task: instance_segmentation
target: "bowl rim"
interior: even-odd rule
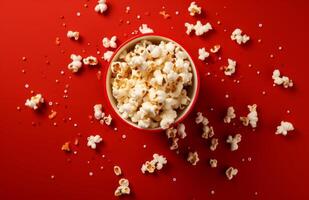
[[[171,126],[172,126],[176,125],[180,123],[191,113],[198,98],[198,96],[200,88],[200,76],[196,66],[191,56],[187,51],[181,44],[170,38],[162,35],[151,33],[147,33],[145,34],[139,34],[132,37],[128,39],[116,48],[116,49],[113,54],[108,63],[108,67],[105,71],[104,77],[105,79],[105,91],[104,96],[106,97],[104,98],[108,100],[108,105],[111,107],[117,118],[124,122],[131,127],[133,127],[139,130],[147,131],[148,132],[160,132],[166,129],[164,129],[160,127],[154,128],[142,128],[137,125],[133,122],[129,122],[129,121],[121,117],[120,113],[115,109],[117,109],[112,103],[109,95],[110,83],[108,78],[107,77],[111,68],[111,63],[113,62],[114,58],[119,51],[124,47],[134,40],[138,39],[142,40],[147,38],[152,37],[162,38],[168,41],[171,41],[180,46],[187,54],[191,63],[192,68],[195,73],[196,79],[196,88],[194,92],[193,93],[192,99],[186,111],[180,116],[179,116]]]

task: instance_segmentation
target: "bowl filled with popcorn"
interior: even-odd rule
[[[176,42],[166,37],[150,34],[146,34],[141,36],[137,36],[125,42],[116,50],[111,59],[109,65],[106,75],[106,85],[107,97],[111,105],[119,117],[127,123],[136,128],[146,130],[162,130],[180,122],[187,116],[192,109],[197,99],[199,87],[199,78],[197,70],[192,59],[186,50]]]

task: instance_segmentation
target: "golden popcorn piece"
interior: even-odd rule
[[[122,173],[122,171],[120,167],[118,166],[114,166],[113,169],[116,176],[120,176]]]
[[[71,151],[70,146],[70,142],[66,142],[62,145],[61,150],[63,151],[70,152]]]
[[[229,167],[226,171],[225,173],[227,177],[229,180],[233,179],[233,177],[237,175],[238,171],[239,170],[233,167]]]
[[[219,143],[218,142],[218,138],[212,138],[211,141],[210,149],[211,151],[215,151]]]
[[[187,159],[188,162],[195,166],[198,162],[199,160],[198,154],[195,150],[195,152],[189,152]]]

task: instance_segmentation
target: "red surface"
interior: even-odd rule
[[[308,4],[305,0],[293,1],[272,0],[264,1],[224,0],[196,1],[203,7],[204,15],[198,18],[205,22],[210,21],[216,30],[202,37],[185,35],[184,21],[195,23],[195,19],[189,16],[187,10],[190,1],[123,1],[109,0],[109,13],[104,17],[92,11],[96,1],[88,1],[89,8],[84,8],[85,1],[15,1],[1,0],[0,5],[1,38],[0,59],[1,100],[0,135],[0,199],[8,200],[23,199],[39,200],[56,199],[114,199],[113,194],[119,180],[113,173],[112,166],[120,165],[126,178],[130,180],[132,194],[124,199],[309,199],[307,190],[309,157],[307,116],[309,95],[306,75],[309,71],[307,66],[308,26]],[[95,103],[107,104],[104,94],[104,80],[97,80],[96,74],[99,69],[90,69],[86,66],[79,75],[72,75],[66,68],[71,53],[77,53],[84,56],[96,54],[97,49],[104,52],[101,42],[103,36],[117,35],[119,44],[129,38],[131,33],[142,23],[146,23],[159,34],[168,36],[179,42],[192,54],[201,75],[201,87],[199,99],[194,111],[185,121],[188,137],[180,143],[180,154],[170,151],[164,134],[153,134],[131,129],[121,122],[114,122],[117,132],[96,122],[92,123],[87,117],[93,114],[92,108]],[[257,130],[253,133],[249,127],[242,127],[236,119],[236,126],[223,124],[222,120],[227,106],[234,105],[238,117],[247,113],[246,105],[257,103],[260,119]],[[200,136],[202,130],[194,124],[195,111],[202,111],[209,119],[220,142],[218,149],[214,152],[210,152],[208,145]],[[155,175],[143,175],[140,171],[141,164],[146,160],[150,160],[153,153],[160,153],[167,157],[169,164]],[[44,107],[41,113],[37,113],[23,106],[25,100],[31,96],[30,90],[42,93],[47,101],[52,101],[55,105]],[[217,43],[222,45],[221,60],[213,56],[208,66],[197,59],[197,49],[204,46],[208,48]],[[280,87],[273,87],[271,76],[275,66],[294,80],[295,88],[286,90]],[[229,35],[235,27],[240,27],[253,38],[247,46],[239,46],[229,39]],[[287,137],[278,136],[273,133],[281,120],[291,121],[297,129]],[[226,63],[227,58],[232,58],[238,61],[237,73],[231,78],[225,77],[219,67]],[[243,139],[237,152],[230,152],[228,145],[224,142],[228,134],[242,133]],[[96,152],[86,146],[86,138],[91,134],[100,134],[104,141]],[[185,161],[188,147],[199,152],[201,160],[197,166],[192,166]],[[77,138],[80,132],[80,145],[71,147],[78,155],[64,153],[61,149],[62,144]],[[223,171],[231,165],[239,168],[239,174],[231,181],[227,181]],[[77,30],[82,34],[82,42],[69,41],[65,36],[68,29]],[[208,164],[208,158],[218,158],[219,164],[218,169],[211,169]],[[165,7],[171,18],[166,20],[157,13]],[[56,110],[58,114],[54,120],[49,120],[48,115],[51,109]],[[69,84],[69,99],[63,99],[65,84]],[[61,46],[55,46],[55,37],[61,37]],[[131,8],[130,15],[123,12],[128,4]],[[104,71],[108,65],[103,60],[100,69]],[[79,18],[75,15],[78,11],[82,14]],[[25,83],[30,85],[29,90],[24,87]],[[95,174],[91,177],[87,175],[90,171]],[[21,61],[23,56],[27,57],[27,61]],[[180,12],[179,16],[174,15],[176,10]],[[17,111],[16,106],[21,106],[21,111]],[[65,75],[60,74],[61,69],[65,71]],[[259,23],[263,24],[262,28],[257,27]],[[135,17],[140,14],[140,21]],[[220,19],[221,25],[215,24]],[[239,85],[233,80],[240,80]],[[280,52],[278,46],[284,47]],[[128,138],[122,139],[124,133]],[[175,176],[176,182],[171,181]],[[212,196],[211,190],[216,191]],[[106,112],[113,112],[106,108]],[[246,160],[251,157],[251,162]]]

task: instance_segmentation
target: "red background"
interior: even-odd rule
[[[102,16],[93,11],[96,1],[67,0],[39,1],[17,1],[1,0],[0,5],[0,79],[1,98],[0,135],[0,199],[6,200],[17,199],[114,199],[113,193],[117,186],[119,177],[114,176],[113,165],[120,165],[126,178],[130,180],[132,194],[126,199],[305,199],[309,199],[308,190],[308,138],[308,85],[306,75],[309,71],[306,60],[308,43],[308,3],[304,0],[289,1],[275,0],[222,0],[196,1],[203,9],[203,15],[195,18],[189,16],[187,9],[191,1],[144,1],[112,0],[108,1],[109,9],[106,15]],[[132,37],[131,32],[137,29],[141,23],[146,23],[159,34],[167,36],[180,43],[192,54],[201,76],[201,88],[198,102],[195,109],[185,121],[188,137],[180,143],[180,151],[179,155],[169,149],[165,134],[149,133],[132,129],[121,122],[114,121],[113,127],[104,126],[95,121],[91,123],[88,116],[93,114],[93,105],[100,102],[106,107],[105,111],[114,115],[104,98],[104,81],[97,79],[96,74],[98,70],[106,71],[107,63],[103,61],[100,68],[91,69],[87,67],[78,75],[71,74],[66,67],[70,61],[69,54],[76,53],[83,56],[96,55],[96,51],[104,52],[101,41],[104,36],[117,35],[119,44]],[[223,123],[222,119],[228,106],[233,105],[236,110],[237,117],[245,115],[247,111],[246,105],[254,103],[258,104],[259,122],[257,130],[253,133],[249,127],[244,127],[235,119],[235,125]],[[200,137],[201,131],[194,121],[196,111],[202,111],[209,119],[219,140],[219,148],[214,152],[210,151],[207,142]],[[151,159],[153,153],[163,154],[168,160],[167,166],[154,175],[143,175],[140,171],[141,163]],[[197,19],[206,22],[211,22],[215,31],[202,37],[185,35],[184,22],[194,23]],[[53,106],[46,105],[39,114],[23,106],[25,100],[31,96],[31,91],[42,93],[46,100],[53,102]],[[197,49],[203,47],[209,48],[215,44],[222,44],[221,61],[214,55],[207,64],[197,59]],[[273,86],[271,76],[275,67],[294,80],[295,86],[292,90]],[[240,46],[229,39],[230,33],[237,27],[243,29],[252,39],[248,45]],[[297,129],[286,137],[274,135],[276,127],[283,120],[291,121]],[[241,133],[243,137],[239,151],[231,152],[225,142],[227,135]],[[238,62],[237,73],[232,77],[225,77],[219,67],[227,63],[227,58],[233,58]],[[86,146],[86,138],[91,134],[100,134],[104,141],[96,152]],[[189,148],[198,151],[201,159],[197,166],[191,166],[185,159]],[[72,146],[73,151],[77,151],[76,155],[61,151],[61,145],[68,141],[73,142],[75,138],[80,138],[80,146]],[[239,168],[239,173],[232,181],[228,181],[224,174],[225,169],[231,165]],[[80,42],[71,41],[65,37],[68,30],[78,30],[83,38]],[[218,159],[219,165],[217,169],[210,169],[208,162],[209,157]],[[58,114],[54,120],[49,120],[48,115],[53,108]],[[163,8],[172,18],[164,19],[159,13]],[[67,83],[69,98],[63,99],[64,90]],[[55,45],[55,37],[60,37],[61,42],[60,46]],[[125,6],[131,6],[130,14],[125,13]],[[29,89],[25,88],[24,84],[30,84]],[[16,110],[17,105],[21,107],[21,111]],[[93,172],[94,176],[88,176],[89,172]],[[80,17],[76,16],[77,11],[81,13]],[[119,128],[116,133],[112,127]],[[65,74],[61,75],[60,70],[64,70]],[[175,15],[175,11],[179,11],[179,16]],[[90,7],[84,8],[85,2]],[[28,60],[22,61],[24,55]],[[257,25],[263,24],[262,29]],[[280,52],[279,46],[284,47]],[[124,133],[127,137],[122,139]]]

